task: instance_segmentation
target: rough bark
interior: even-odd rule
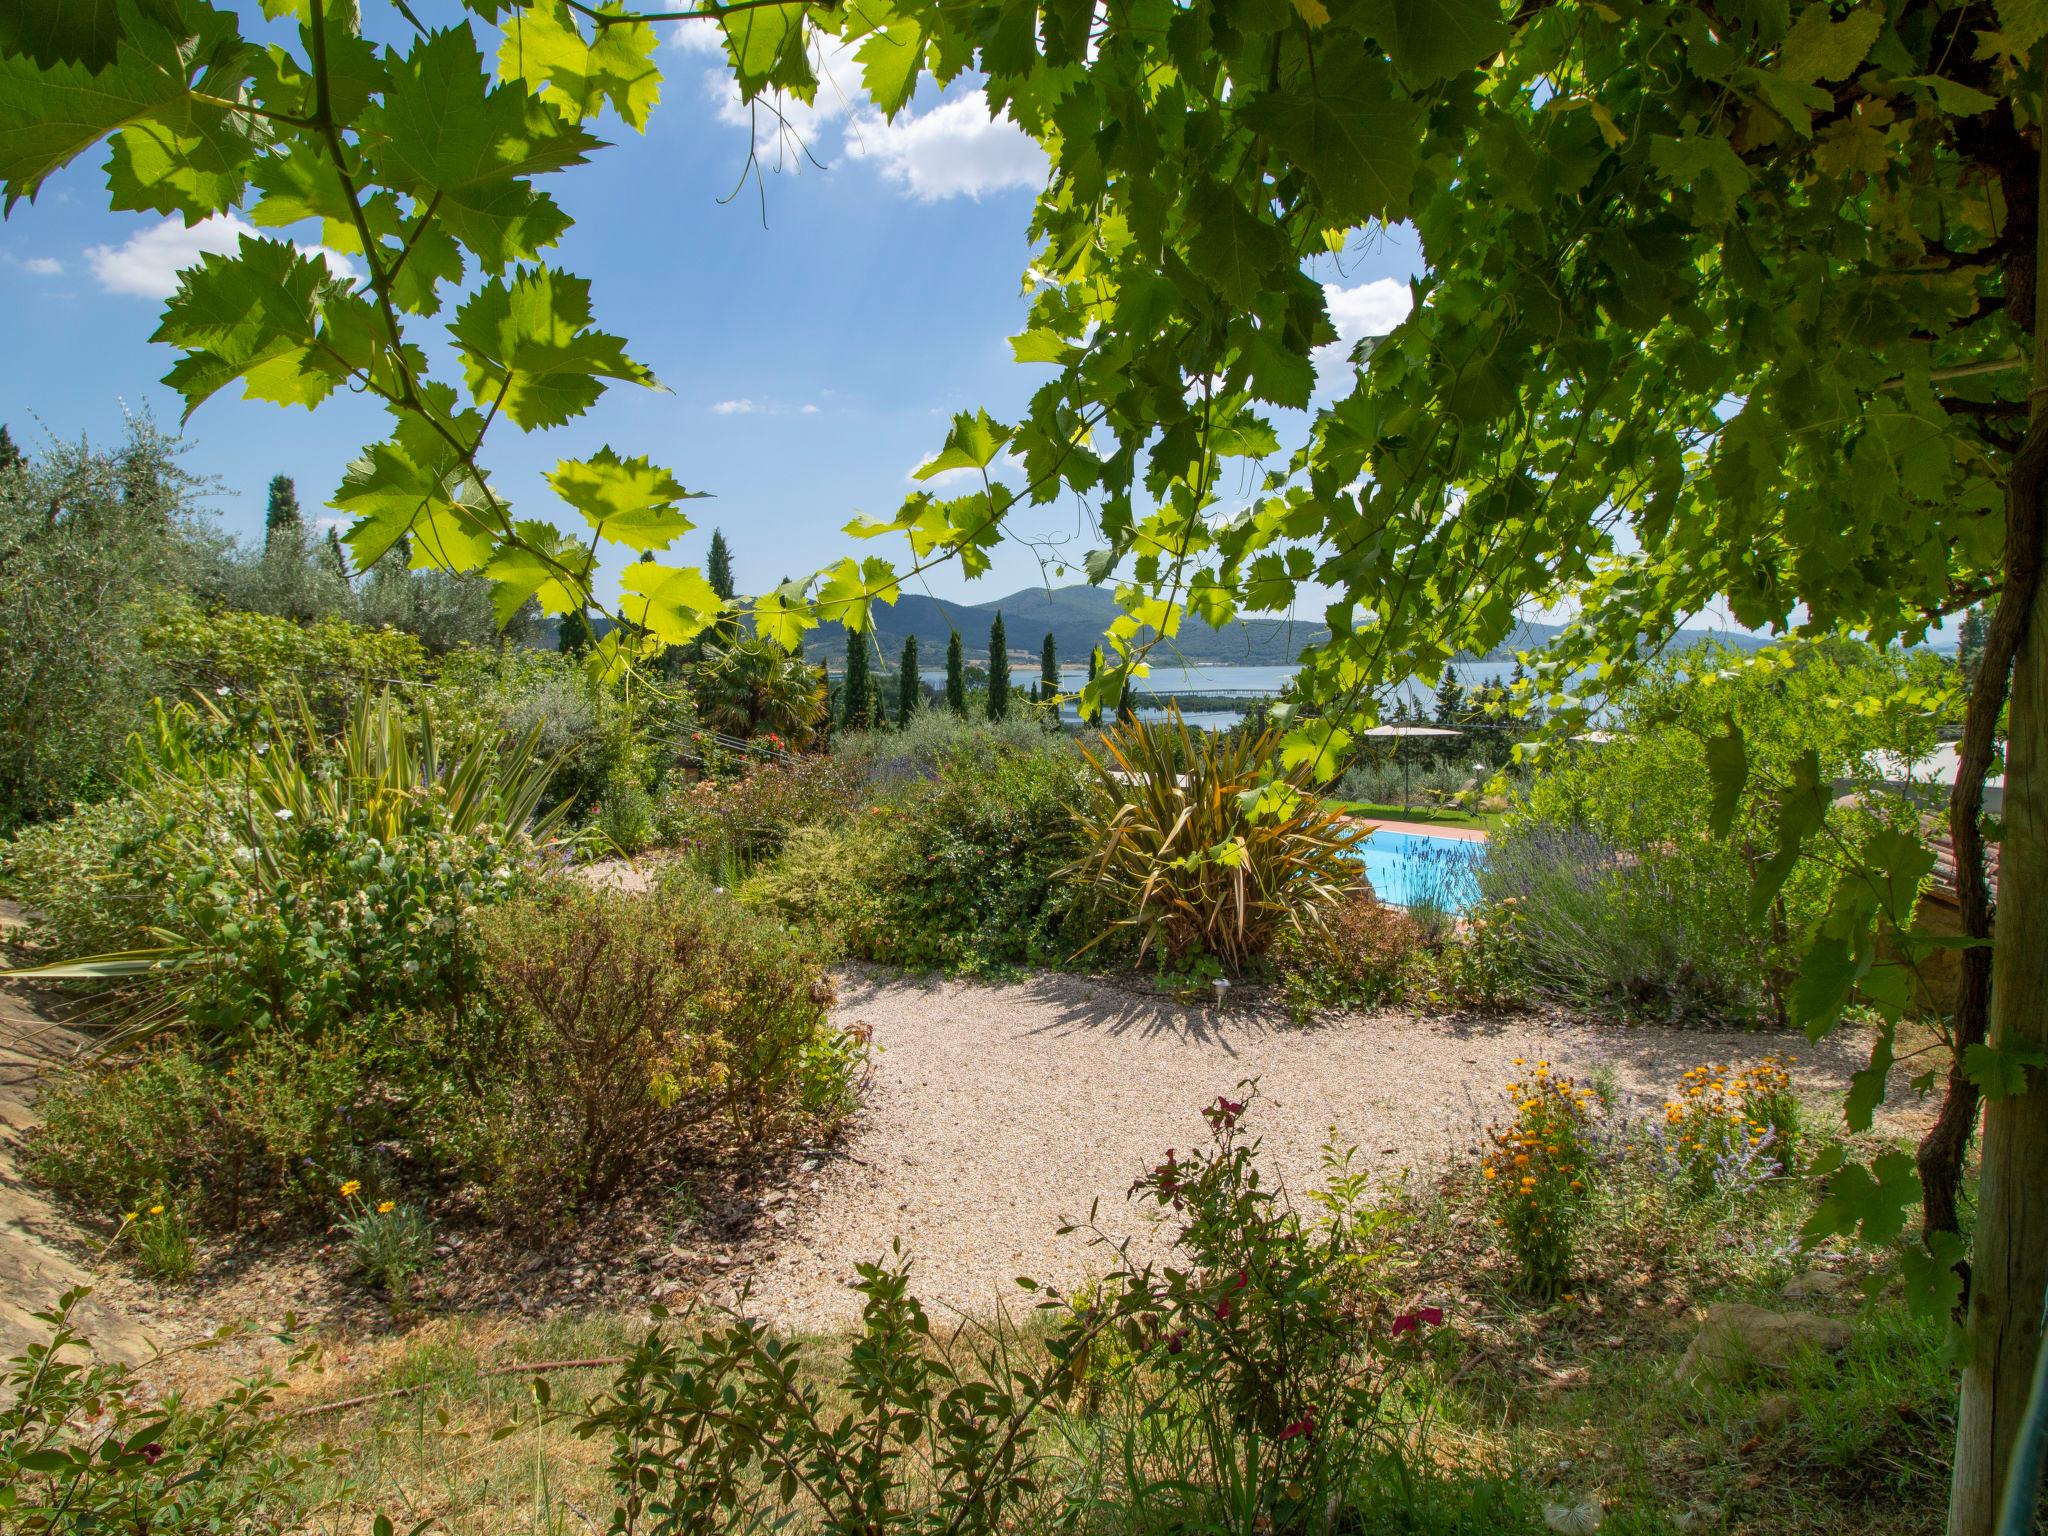
[[[1960,1398],[1948,1536],[1993,1536],[2002,1486],[2026,1409],[2040,1338],[2044,1291],[2048,1293],[2048,1071],[2029,1069],[2024,1093],[1991,1100],[1984,1107],[1982,1176],[1967,1321],[1969,1352]],[[2001,869],[1996,897],[1999,941],[1992,953],[1988,1042],[1996,1049],[2048,1051],[2048,588],[2038,577],[2048,462],[2048,325],[2036,326],[2029,432],[2008,481],[2008,550],[2017,535],[2032,538],[2032,565],[2006,576],[2024,579],[2009,703]],[[2036,252],[2035,315],[2047,314],[2048,272]],[[2048,207],[2048,177],[2037,185],[2037,208]]]

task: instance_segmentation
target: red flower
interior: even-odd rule
[[[1168,1336],[1167,1349],[1169,1354],[1179,1354],[1185,1346],[1189,1332],[1185,1329],[1178,1329]]]
[[[1280,1431],[1276,1438],[1281,1442],[1301,1436],[1311,1436],[1314,1431],[1313,1410],[1307,1410],[1302,1418],[1288,1425]]]
[[[141,1447],[141,1455],[147,1464],[154,1465],[162,1458],[164,1451],[160,1443],[150,1442]]]
[[[1215,1310],[1215,1316],[1220,1320],[1227,1321],[1232,1313],[1232,1303],[1227,1299],[1218,1304]]]
[[[1414,1312],[1401,1314],[1394,1319],[1390,1333],[1397,1338],[1422,1326],[1434,1326],[1442,1324],[1444,1315],[1440,1307],[1426,1306]]]

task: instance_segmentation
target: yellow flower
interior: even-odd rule
[[[123,1213],[122,1220],[125,1222],[133,1222],[137,1220],[138,1214],[135,1210]]]
[[[165,1207],[160,1204],[153,1204],[149,1209],[149,1214],[154,1216],[163,1214]]]
[[[1530,1159],[1526,1153],[1517,1154],[1513,1160],[1514,1165],[1518,1167],[1524,1167],[1529,1163]]]
[[[376,1208],[378,1214],[383,1215],[391,1213],[395,1208],[395,1202],[387,1199],[379,1203]]]
[[[1482,1170],[1484,1179],[1491,1180],[1496,1178],[1497,1174],[1495,1169],[1490,1166]]]
[[[361,1187],[360,1180],[350,1179],[341,1184],[339,1192],[342,1198],[350,1198],[357,1194]]]

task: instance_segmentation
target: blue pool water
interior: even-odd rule
[[[1420,900],[1459,914],[1470,910],[1478,900],[1477,872],[1485,857],[1485,843],[1380,828],[1359,845],[1357,851],[1376,895],[1386,903],[1407,907]]]

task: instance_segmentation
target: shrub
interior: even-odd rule
[[[73,961],[36,972],[55,979],[135,978],[170,990],[158,1000],[153,1020],[194,1026],[210,1048],[237,1046],[275,1028],[311,1036],[334,1027],[360,1033],[408,1006],[462,1008],[476,981],[468,914],[515,891],[547,820],[534,818],[550,772],[529,739],[508,756],[480,742],[455,755],[441,754],[431,719],[365,696],[342,737],[329,744],[303,705],[267,717],[261,741],[242,749],[217,744],[217,708],[158,710],[152,734],[139,747],[139,812],[156,827],[148,842],[113,850],[152,901],[153,953]]]
[[[1074,874],[1109,924],[1137,935],[1140,953],[1157,948],[1164,964],[1178,969],[1193,954],[1211,954],[1235,971],[1266,951],[1283,927],[1302,927],[1363,881],[1351,851],[1363,831],[1285,782],[1268,783],[1278,736],[1193,739],[1177,713],[1161,724],[1133,721],[1102,733],[1099,754],[1083,749],[1090,792],[1079,813],[1081,852]]]
[[[1292,1008],[1300,1017],[1322,1008],[1371,1009],[1400,997],[1426,939],[1421,927],[1402,909],[1382,904],[1367,892],[1351,892],[1330,906],[1317,922],[1283,934],[1277,948],[1279,974]]]
[[[931,781],[916,781],[873,822],[882,831],[879,914],[872,931],[850,931],[849,942],[864,957],[912,967],[982,975],[1020,964],[1056,964],[1069,960],[1089,940],[1084,911],[1066,874],[1078,851],[1075,811],[1083,796],[1074,756],[1039,733],[1029,751],[1016,751],[996,734],[965,736]]]
[[[643,850],[653,841],[655,829],[654,804],[646,790],[636,778],[620,775],[608,781],[597,822],[599,831],[620,852],[631,856]]]
[[[281,1449],[287,1420],[271,1411],[275,1381],[267,1377],[241,1383],[207,1408],[191,1409],[176,1395],[158,1400],[125,1365],[95,1359],[69,1319],[85,1290],[65,1292],[53,1310],[34,1315],[51,1329],[49,1337],[9,1360],[0,1404],[0,1490],[5,1490],[7,1530],[22,1536],[65,1536],[94,1530],[142,1535],[194,1532],[283,1533],[303,1530],[314,1507],[308,1492],[335,1455],[324,1450],[317,1460]]]
[[[40,1125],[29,1139],[28,1168],[38,1180],[96,1210],[121,1210],[171,1200],[208,1227],[233,1228],[252,1209],[281,1194],[310,1207],[320,1203],[321,1170],[343,1158],[353,1137],[373,1138],[391,1125],[367,1114],[351,1124],[350,1111],[360,1107],[362,1057],[343,1040],[308,1042],[276,1037],[258,1042],[223,1068],[205,1061],[187,1046],[162,1043],[108,1064],[80,1069],[48,1084],[39,1100]]]
[[[1451,941],[1420,950],[1411,971],[1412,989],[1422,1000],[1439,1005],[1485,1012],[1502,1012],[1526,1006],[1532,996],[1518,924],[1522,908],[1512,896],[1497,906],[1473,915]]]
[[[1166,1427],[1155,1443],[1170,1458],[1150,1486],[1131,1490],[1139,1502],[1167,1505],[1176,1528],[1285,1531],[1320,1527],[1380,1438],[1379,1403],[1423,1326],[1443,1320],[1435,1307],[1397,1313],[1393,1274],[1400,1255],[1391,1212],[1368,1201],[1368,1178],[1353,1168],[1351,1153],[1325,1149],[1323,1181],[1307,1214],[1261,1172],[1243,1124],[1251,1087],[1239,1101],[1221,1098],[1205,1110],[1212,1142],[1183,1159],[1173,1153],[1133,1185],[1132,1196],[1172,1212],[1179,1225],[1172,1261],[1160,1266],[1120,1264],[1102,1286],[1139,1356],[1137,1423]],[[1195,1468],[1217,1508],[1180,1507]]]
[[[889,877],[913,855],[895,820],[882,807],[870,807],[839,827],[801,826],[790,831],[778,856],[759,865],[733,893],[742,904],[805,930],[834,952],[873,953],[879,948]]]
[[[139,862],[162,831],[160,820],[132,795],[118,795],[59,819],[25,828],[0,850],[0,877],[8,894],[30,910],[26,938],[38,950],[70,956],[126,950],[146,944],[160,913]]]
[[[679,880],[644,898],[561,881],[536,898],[483,915],[486,1010],[461,1032],[449,1054],[464,1060],[466,1084],[450,1092],[441,1109],[443,1141],[498,1211],[538,1221],[604,1198],[628,1175],[655,1166],[691,1126],[717,1113],[748,1137],[763,1137],[807,1102],[837,1101],[838,1083],[805,1083],[806,1070],[837,1077],[845,1065],[816,1047],[831,1033],[825,1014],[831,991],[813,950],[794,936],[758,921],[729,898]]]
[[[656,816],[660,840],[681,850],[700,873],[727,885],[737,884],[758,862],[773,855],[795,828],[834,822],[849,813],[859,798],[860,772],[855,766],[834,757],[809,756],[751,762],[736,778],[705,778],[671,787]]]
[[[1697,845],[1636,853],[1589,829],[1523,820],[1492,837],[1479,875],[1483,915],[1501,921],[1510,902],[1515,914],[1508,929],[1531,989],[1567,1005],[1631,1019],[1748,1022],[1767,1007],[1767,956],[1747,922],[1748,875]]]
[[[1591,1207],[1596,1175],[1596,1150],[1592,1143],[1594,1094],[1567,1077],[1553,1074],[1546,1062],[1537,1062],[1525,1082],[1509,1083],[1507,1091],[1514,1112],[1507,1124],[1488,1127],[1489,1148],[1480,1164],[1487,1202],[1503,1242],[1518,1263],[1524,1288],[1539,1299],[1553,1299],[1570,1282],[1578,1259],[1580,1234]]]
[[[124,1225],[137,1256],[139,1267],[154,1280],[175,1284],[188,1280],[194,1268],[195,1256],[189,1232],[181,1216],[160,1201],[124,1216]]]
[[[164,691],[172,696],[192,691],[214,696],[220,689],[244,696],[301,694],[324,730],[338,730],[347,722],[357,699],[394,683],[417,681],[426,673],[427,652],[416,637],[388,628],[363,628],[331,615],[309,623],[265,613],[206,610],[183,594],[166,600],[143,633],[143,644],[172,685]]]

